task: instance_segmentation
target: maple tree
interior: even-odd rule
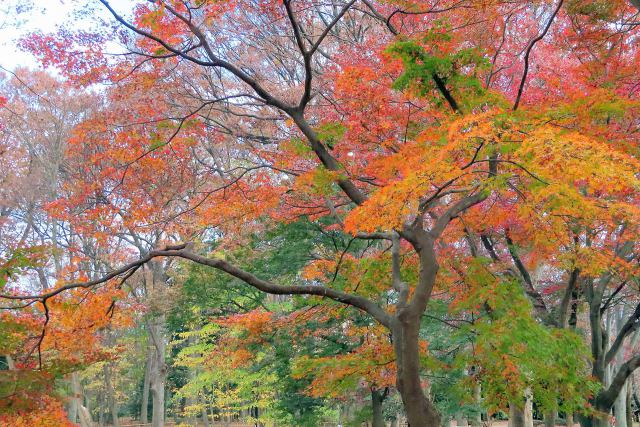
[[[114,21],[100,32],[66,29],[56,35],[32,34],[21,43],[46,65],[57,67],[72,85],[109,84],[104,104],[74,126],[66,152],[75,172],[46,212],[57,220],[71,223],[101,251],[100,273],[63,284],[46,294],[3,294],[7,298],[46,307],[51,298],[111,284],[115,292],[125,280],[140,276],[165,297],[175,257],[223,272],[260,291],[278,295],[305,295],[308,302],[329,300],[356,308],[378,323],[369,325],[377,353],[363,345],[346,357],[314,360],[312,366],[349,364],[349,358],[374,363],[382,355],[393,356],[395,384],[411,426],[438,426],[440,417],[426,377],[424,319],[437,299],[469,323],[469,340],[483,352],[465,351],[458,361],[482,387],[490,406],[520,408],[526,390],[547,411],[581,412],[585,425],[601,425],[640,361],[635,354],[625,359],[621,351],[638,327],[638,309],[632,310],[611,342],[602,318],[618,301],[637,305],[638,231],[640,215],[638,141],[637,2],[586,1],[335,1],[329,5],[311,0],[172,1],[136,2],[130,15],[101,0],[96,2]],[[261,243],[240,254],[250,259],[280,238],[277,225],[294,223],[303,216],[315,225],[317,236],[333,236],[335,247],[315,243],[315,254],[292,274],[272,274],[243,267],[233,255],[258,235]],[[166,373],[163,345],[155,348],[154,425],[162,424]],[[581,300],[589,305],[588,339],[593,360],[589,363],[576,331]],[[150,332],[164,342],[166,310],[154,306]],[[234,364],[217,368],[238,372],[237,383],[255,389],[255,378]],[[127,54],[110,56],[107,45],[117,39]],[[316,383],[314,392],[335,391],[337,385]],[[243,335],[228,362],[243,354]],[[544,369],[552,362],[561,376],[548,375]],[[589,364],[599,388],[585,376]],[[260,319],[274,327],[278,322],[265,314]],[[509,355],[514,351],[525,353],[523,362]],[[391,386],[369,378],[375,389]],[[611,381],[604,372],[616,369]]]

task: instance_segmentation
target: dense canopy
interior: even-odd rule
[[[125,6],[104,0],[70,0],[75,11],[55,33],[25,32],[18,46],[38,61],[38,68],[4,67],[0,87],[0,426],[122,425],[126,419],[159,427],[170,421],[190,426],[237,422],[258,426],[383,425],[440,426],[454,419],[458,426],[507,418],[512,427],[531,426],[535,416],[549,425],[631,426],[640,411],[638,369],[640,360],[640,2],[624,0],[136,0]],[[37,12],[27,3],[9,1],[0,12],[18,27],[23,17]]]

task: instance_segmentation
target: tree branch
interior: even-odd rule
[[[596,399],[596,408],[602,410],[609,410],[613,405],[622,388],[627,380],[631,375],[640,365],[640,355],[636,355],[620,366],[609,387],[599,393]]]
[[[574,295],[577,284],[578,278],[580,273],[580,269],[574,268],[571,272],[567,286],[565,292],[561,301],[558,323],[559,328],[565,328],[568,326],[569,314],[569,306]]]
[[[636,308],[631,316],[623,326],[617,335],[613,343],[609,349],[605,357],[605,366],[609,364],[614,359],[621,348],[626,338],[640,327],[640,303]]]
[[[527,77],[529,69],[529,60],[531,52],[536,43],[543,39],[547,33],[561,8],[563,4],[564,0],[560,0],[557,6],[552,14],[543,31],[543,32],[533,39],[527,48],[524,60],[525,62],[523,74],[519,87],[516,99],[513,108],[514,111],[517,110],[520,103]]]
[[[444,231],[446,227],[453,218],[473,206],[485,200],[488,196],[485,192],[480,191],[472,195],[465,197],[457,202],[436,220],[436,222],[429,232],[430,235],[434,238],[438,238]]]
[[[547,312],[547,308],[541,294],[535,290],[533,282],[530,274],[519,257],[515,248],[514,244],[507,231],[505,237],[507,243],[507,247],[512,259],[524,281],[526,286],[525,292],[532,301],[535,309],[539,316],[545,315]]]
[[[182,244],[151,251],[145,256],[120,268],[96,280],[84,282],[68,284],[48,293],[40,295],[19,296],[15,295],[0,295],[0,299],[25,300],[37,300],[44,301],[67,290],[78,288],[89,288],[106,282],[114,278],[125,274],[131,270],[149,262],[155,258],[162,257],[174,257],[186,259],[197,263],[217,269],[241,280],[247,284],[263,292],[280,295],[313,295],[323,297],[355,307],[368,313],[384,326],[390,327],[391,318],[388,313],[372,301],[366,298],[326,287],[313,285],[291,286],[278,285],[260,278],[221,259],[205,257],[192,252],[188,244]]]
[[[127,21],[112,8],[107,0],[99,0],[108,10],[114,18],[128,29],[139,35],[154,41],[171,52],[185,59],[198,65],[210,67],[217,67],[225,69],[248,85],[268,104],[285,111],[292,109],[293,107],[286,104],[273,96],[268,92],[253,78],[236,66],[216,56],[203,33],[187,18],[181,15],[174,9],[164,3],[165,8],[173,15],[185,23],[193,34],[197,37],[209,57],[209,61],[204,61],[193,56],[187,54],[183,51],[172,46],[161,38],[156,36],[151,33],[138,28]]]
[[[409,291],[407,284],[402,281],[401,272],[400,247],[400,238],[398,234],[394,232],[392,239],[392,286],[399,293],[398,307],[406,307]]]

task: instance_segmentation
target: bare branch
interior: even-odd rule
[[[522,78],[519,87],[516,99],[513,108],[514,111],[517,110],[520,103],[524,88],[528,74],[529,68],[530,55],[532,50],[536,43],[537,43],[545,37],[563,4],[564,0],[560,0],[557,6],[552,14],[543,31],[535,38],[531,42],[527,48],[525,55],[524,62],[524,69]]]

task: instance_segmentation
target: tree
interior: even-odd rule
[[[134,127],[115,133],[119,148],[98,132],[94,145],[104,151],[112,183],[136,193],[134,213],[152,209],[158,202],[146,196],[171,187],[171,208],[157,214],[172,221],[184,214],[217,236],[222,249],[242,243],[246,232],[301,215],[330,218],[334,227],[350,233],[355,239],[373,242],[372,258],[391,247],[392,257],[377,293],[365,295],[353,288],[338,289],[329,279],[282,285],[266,280],[232,264],[219,253],[204,255],[190,244],[177,244],[179,233],[165,235],[175,240],[108,275],[106,279],[129,274],[159,257],[180,257],[227,273],[266,293],[321,296],[365,311],[392,334],[398,383],[410,425],[438,425],[439,417],[432,401],[425,396],[422,379],[420,327],[435,287],[447,284],[441,265],[457,255],[455,249],[468,246],[467,231],[480,237],[490,255],[495,254],[489,237],[482,236],[488,214],[524,231],[517,238],[533,245],[553,234],[564,233],[566,217],[577,217],[590,233],[606,201],[615,224],[635,222],[638,185],[634,141],[615,119],[621,110],[615,102],[601,104],[605,126],[572,113],[568,130],[563,113],[578,96],[593,95],[610,82],[584,77],[592,61],[599,70],[598,58],[588,58],[587,40],[607,50],[609,37],[616,40],[611,51],[620,52],[613,66],[620,82],[618,92],[634,93],[638,86],[624,75],[638,54],[629,31],[607,27],[610,18],[624,26],[631,12],[623,1],[607,6],[594,0],[586,9],[573,2],[478,2],[423,6],[421,2],[376,3],[367,1],[338,2],[329,7],[323,3],[286,1],[198,2],[163,1],[138,4],[131,20],[115,11],[106,0],[100,1],[118,23],[115,33],[132,54],[113,64],[102,53],[104,35],[65,34],[60,38],[38,35],[25,40],[26,45],[79,81],[123,81],[134,97],[158,91],[171,107],[145,112],[164,126],[137,123],[138,115],[126,116]],[[511,257],[526,294],[536,297],[517,260]],[[171,182],[172,170],[187,171],[189,185]],[[79,62],[72,48],[87,43],[90,48]],[[415,276],[400,262],[402,257],[412,260]],[[87,199],[89,192],[79,190],[75,205]],[[103,283],[99,281],[66,285],[70,288]],[[616,135],[625,145],[602,141]],[[477,20],[499,24],[494,28],[477,24]],[[196,143],[178,138],[191,132]],[[569,73],[571,79],[559,79],[558,70]],[[42,301],[43,295],[33,295],[25,301]],[[550,59],[543,63],[537,59],[542,53]]]

